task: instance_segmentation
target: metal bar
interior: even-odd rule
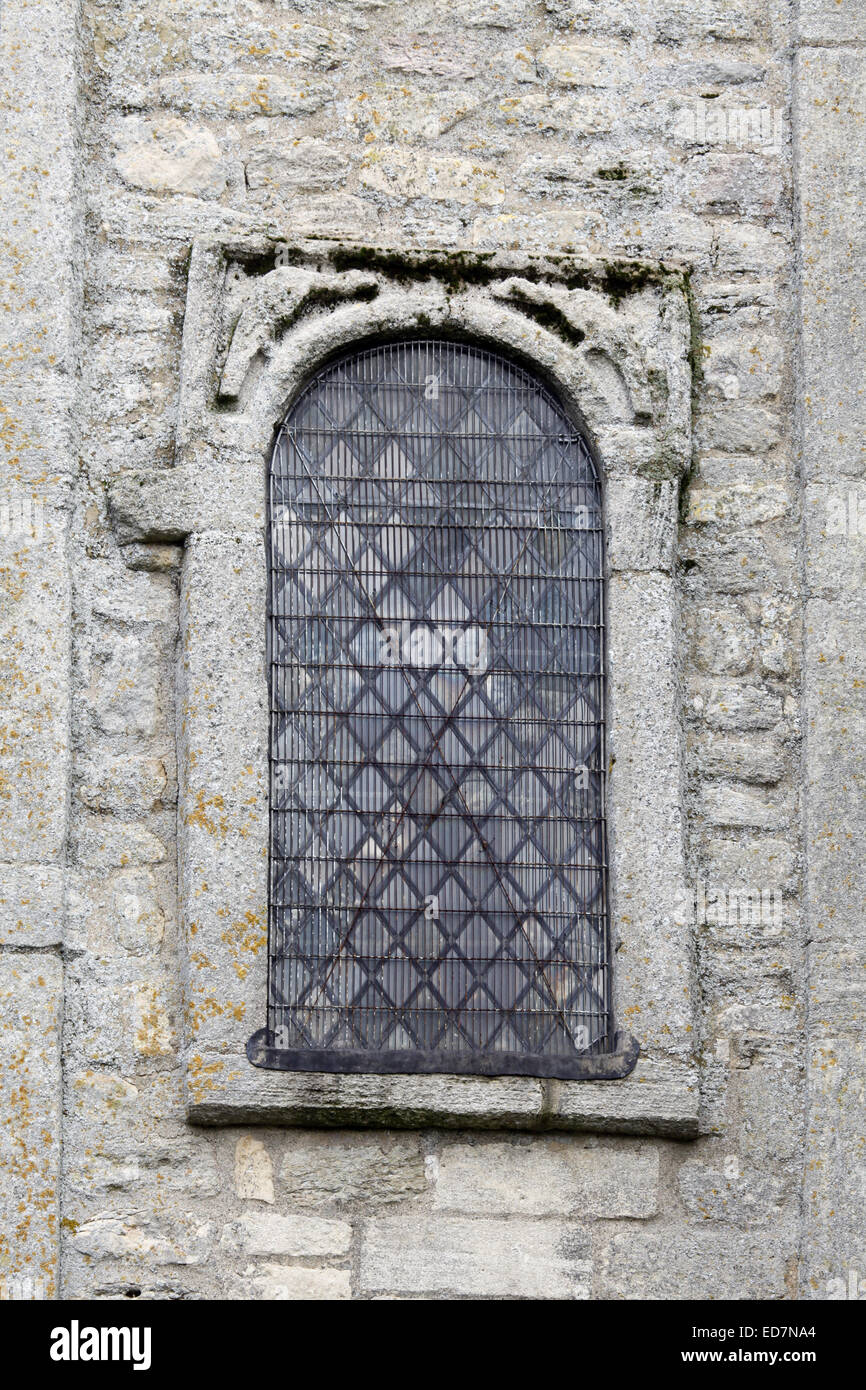
[[[271,692],[271,802],[268,1047],[256,1046],[257,1064],[302,1069],[514,1072],[506,1057],[534,1075],[587,1075],[586,1070],[545,1071],[610,1055],[611,1027],[605,824],[603,539],[599,482],[588,449],[545,387],[499,355],[462,344],[414,340],[368,350],[331,364],[301,393],[278,436],[270,471],[268,625]]]

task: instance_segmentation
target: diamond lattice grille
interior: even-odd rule
[[[548,391],[521,368],[491,352],[455,343],[411,341],[354,354],[322,370],[293,407],[277,439],[270,473],[271,875],[269,1033],[274,1047],[288,1054],[317,1054],[321,1065],[336,1069],[510,1071],[568,1075],[568,1061],[610,1049],[604,816],[603,543],[597,470],[582,439]]]

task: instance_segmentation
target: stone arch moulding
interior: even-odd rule
[[[679,484],[691,461],[691,336],[688,284],[682,271],[641,262],[597,263],[568,256],[395,251],[321,242],[292,245],[258,238],[241,241],[198,240],[191,254],[183,338],[176,463],[171,469],[121,474],[110,489],[109,506],[116,537],[140,565],[142,545],[183,544],[177,684],[179,793],[178,863],[184,970],[187,1113],[194,1123],[388,1124],[570,1129],[691,1136],[700,1130],[692,932],[686,886],[675,550]],[[608,805],[615,1019],[640,1040],[641,1060],[625,1080],[564,1081],[525,1077],[303,1074],[259,1070],[246,1060],[245,1042],[264,1023],[267,973],[268,715],[266,656],[265,478],[274,432],[298,390],[329,357],[357,343],[413,333],[471,338],[515,356],[546,378],[591,440],[603,476],[608,575]]]

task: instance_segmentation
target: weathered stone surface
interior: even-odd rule
[[[696,663],[701,670],[715,674],[742,675],[749,671],[753,663],[755,651],[755,634],[744,610],[733,602],[700,607],[696,615],[695,647]]]
[[[803,405],[802,416],[805,473],[808,481],[861,476],[866,466],[866,405],[860,368],[866,349],[866,330],[862,314],[848,310],[861,299],[862,279],[858,246],[864,225],[861,192],[864,164],[862,133],[866,72],[859,49],[835,49],[802,47],[797,57],[801,152],[798,168],[798,187],[803,209],[802,294]],[[862,39],[863,12],[853,6],[822,5],[821,21],[836,9],[833,27],[858,25]],[[820,20],[812,18],[813,33]]]
[[[676,659],[677,631],[671,578],[657,572],[613,576],[609,585],[610,609],[609,665],[611,682],[611,797],[610,818],[618,862],[613,886],[614,908],[621,945],[618,955],[618,1008],[621,1027],[639,1026],[643,1049],[689,1058],[692,1027],[690,948],[686,928],[676,911],[685,887],[681,785],[683,752],[676,713],[679,702]],[[641,650],[640,677],[633,663],[635,650]]]
[[[782,1298],[790,1295],[789,1271],[796,1268],[796,1241],[790,1237],[781,1239],[763,1233],[754,1235],[715,1227],[706,1222],[687,1231],[675,1226],[661,1232],[651,1229],[630,1229],[614,1236],[602,1245],[593,1296],[604,1299],[703,1300]]]
[[[121,540],[181,541],[190,533],[210,531],[238,534],[260,530],[264,519],[264,479],[249,467],[228,465],[204,470],[173,469],[150,475],[134,474],[120,475],[110,491],[110,505],[114,523]]]
[[[772,785],[781,780],[788,766],[787,758],[775,741],[760,735],[749,737],[727,737],[717,733],[700,746],[698,762],[703,775],[737,779],[743,782]]]
[[[761,0],[736,0],[720,5],[717,0],[665,0],[655,18],[656,32],[661,40],[678,44],[686,43],[689,39],[709,37],[729,41],[755,38],[765,17]]]
[[[596,88],[617,87],[626,82],[628,71],[628,58],[626,50],[590,41],[572,40],[566,43],[550,45],[539,52],[538,61],[541,71],[549,73],[557,84],[567,88],[576,87]]]
[[[687,195],[691,206],[700,212],[715,214],[730,214],[748,217],[771,217],[778,211],[784,192],[784,182],[779,168],[772,160],[755,154],[726,152],[722,154],[708,153],[693,161],[686,180]]]
[[[72,842],[73,856],[79,864],[96,868],[122,867],[161,863],[167,856],[166,844],[151,832],[135,822],[126,823],[106,817],[93,816],[81,820],[76,829]]]
[[[807,674],[804,703],[808,731],[806,758],[805,852],[809,878],[806,906],[811,932],[817,942],[833,941],[841,946],[860,942],[864,903],[862,865],[864,848],[855,829],[863,794],[863,691],[866,686],[866,646],[863,641],[866,607],[861,594],[831,601],[816,599],[807,602],[804,621]]]
[[[799,36],[807,42],[815,42],[823,46],[834,41],[866,40],[866,16],[858,5],[838,0],[801,0],[798,10]]]
[[[0,125],[4,154],[3,198],[0,207],[0,572],[0,877],[0,944],[17,948],[0,953],[0,1287],[3,1297],[30,1299],[57,1296],[59,1270],[61,1113],[60,1029],[63,1012],[63,970],[59,956],[38,948],[55,946],[61,935],[69,803],[72,715],[70,536],[71,479],[78,467],[75,416],[81,336],[83,235],[77,124],[79,7],[62,0],[50,11],[11,0],[2,6]]]
[[[133,812],[145,813],[162,809],[164,796],[171,794],[165,764],[161,759],[129,755],[124,755],[80,764],[76,767],[77,795],[82,804],[92,811],[122,814]]]
[[[542,1083],[534,1078],[503,1077],[494,1079],[450,1076],[376,1076],[317,1074],[278,1075],[266,1072],[252,1073],[245,1058],[192,1052],[188,1072],[188,1114],[197,1123],[221,1123],[229,1119],[302,1125],[320,1122],[332,1127],[386,1122],[404,1129],[431,1126],[536,1127],[542,1113],[545,1098]]]
[[[55,955],[42,952],[28,955],[0,953],[0,1270],[5,1278],[40,1280],[47,1298],[57,1293],[57,1242],[59,1198],[61,1088],[60,1045],[63,976],[61,962]]]
[[[804,510],[807,537],[806,572],[808,591],[813,594],[825,596],[862,590],[866,585],[866,483],[859,479],[809,484],[805,489]]]
[[[793,1175],[798,1191],[801,1175],[798,1164],[804,1122],[798,1099],[802,1082],[799,1059],[790,1057],[785,1049],[771,1049],[770,1055],[750,1055],[747,1043],[742,1049],[745,1065],[737,1066],[731,1074],[730,1083],[732,1113],[740,1120],[737,1146],[743,1167],[753,1166]]]
[[[417,1136],[336,1133],[288,1135],[279,1169],[279,1188],[296,1204],[313,1205],[362,1201],[373,1204],[402,1202],[426,1191],[424,1156]]]
[[[781,443],[783,438],[783,426],[781,416],[777,409],[731,399],[716,405],[708,405],[696,425],[696,438],[702,450],[739,453],[751,451],[762,453],[770,450]]]
[[[678,1176],[680,1194],[690,1216],[697,1221],[710,1221],[750,1230],[757,1226],[778,1221],[782,1213],[787,1184],[775,1173],[742,1167],[738,1158],[733,1155],[719,1168],[698,1162],[689,1162],[681,1166]]]
[[[291,196],[291,216],[287,217],[284,199],[279,206],[271,203],[270,207],[282,233],[288,236],[296,235],[353,241],[361,237],[368,241],[376,242],[381,238],[380,210],[370,201],[340,191],[317,195],[305,194]]]
[[[250,1134],[238,1140],[235,1150],[234,1183],[237,1197],[246,1200],[261,1201],[270,1204],[274,1204],[273,1167],[269,1153],[262,1142]]]
[[[807,1230],[803,1292],[805,1298],[828,1298],[830,1279],[847,1282],[850,1270],[862,1270],[862,1217],[866,1183],[866,1165],[863,1160],[863,1137],[866,1126],[866,1096],[861,1063],[864,1040],[862,1029],[837,1037],[825,1026],[834,1022],[826,1017],[820,1005],[814,1009],[808,1060],[808,1077],[810,1101],[807,1169],[804,1182],[804,1197],[807,1208]]]
[[[675,544],[675,514],[673,504],[677,484],[671,482],[652,482],[634,477],[618,488],[608,510],[608,522],[610,538],[608,557],[611,570],[670,570],[673,563]]]
[[[270,1263],[249,1267],[245,1273],[242,1287],[245,1296],[265,1300],[287,1301],[302,1300],[346,1300],[351,1298],[351,1277],[348,1270],[324,1268],[296,1267]]]
[[[224,191],[227,180],[227,168],[221,157],[220,147],[211,133],[200,127],[193,127],[175,118],[168,118],[153,126],[144,126],[135,118],[129,118],[122,140],[122,147],[116,158],[116,167],[123,181],[133,187],[158,192],[172,192],[217,198]]]
[[[794,812],[793,801],[772,791],[761,790],[731,782],[708,783],[703,790],[703,803],[707,823],[713,826],[752,827],[764,830],[778,830],[788,825]]]
[[[155,96],[159,103],[185,113],[192,113],[199,119],[204,116],[257,118],[263,116],[297,116],[311,114],[325,105],[331,95],[329,89],[321,84],[291,79],[273,74],[258,74],[239,71],[227,71],[219,73],[201,73],[190,71],[162,77],[154,88],[142,92],[142,104],[149,104]]]
[[[183,928],[190,944],[187,980],[187,1036],[196,1049],[212,1045],[221,1050],[244,1045],[255,1025],[255,1016],[247,1017],[247,1001],[257,1000],[265,987],[267,928],[267,744],[266,685],[261,633],[264,628],[264,557],[261,536],[227,536],[208,534],[191,539],[186,551],[181,621],[182,665],[179,687],[181,734],[179,741],[179,830],[182,853],[180,884]],[[227,687],[222,676],[228,652],[235,671],[244,675],[238,683]]]
[[[302,139],[287,146],[283,145],[261,146],[252,151],[245,164],[247,187],[255,193],[261,192],[262,196],[282,197],[297,190],[317,191],[341,184],[345,179],[350,164],[340,148],[318,140]]]
[[[423,36],[409,32],[391,35],[384,39],[379,48],[378,57],[385,71],[429,75],[450,79],[457,78],[472,78],[479,71],[479,57],[463,36],[451,35]]]
[[[842,944],[832,941],[812,942],[810,950],[810,981],[816,1002],[820,1001],[819,1010],[822,1022],[826,1027],[830,1021],[837,1032],[845,1034],[866,1032],[866,1000],[863,986],[866,979],[866,948],[862,939]]]
[[[432,1167],[434,1210],[496,1215],[569,1216],[581,1219],[596,1217],[648,1217],[656,1214],[658,1195],[658,1152],[641,1145],[624,1150],[563,1138],[538,1140],[519,1146],[504,1143],[446,1144]]]
[[[7,470],[4,492],[0,497],[0,634],[3,648],[0,663],[0,860],[42,863],[60,862],[67,820],[67,784],[69,771],[68,709],[71,696],[68,629],[70,597],[66,569],[68,523],[63,495],[56,486],[47,487],[45,470],[39,490],[18,484],[15,475],[19,459],[18,425],[39,450],[40,429],[29,422],[26,405],[38,422],[46,408],[56,412],[59,403],[40,400],[38,391],[36,401],[22,400],[20,421],[11,400],[3,412]],[[61,443],[44,440],[41,447],[54,453]],[[37,340],[46,331],[34,325]]]
[[[353,1228],[345,1222],[328,1220],[309,1216],[283,1216],[275,1214],[257,1214],[247,1216],[226,1226],[221,1239],[221,1246],[228,1250],[237,1250],[248,1256],[305,1256],[344,1255],[350,1248]]]
[[[581,1226],[551,1221],[468,1219],[442,1217],[430,1219],[397,1216],[369,1222],[362,1240],[360,1287],[367,1292],[387,1291],[431,1294],[454,1293],[472,1297],[484,1296],[575,1299],[590,1297],[592,1263],[589,1236]]]
[[[633,1075],[623,1082],[571,1082],[556,1081],[549,1084],[549,1127],[564,1130],[573,1129],[610,1133],[661,1135],[690,1138],[697,1134],[700,1091],[698,1072],[688,1064],[641,1056]],[[638,1020],[638,1026],[643,1036],[643,1026]]]
[[[100,733],[112,735],[130,734],[146,737],[156,734],[164,724],[166,694],[161,670],[153,661],[153,645],[147,637],[133,632],[116,631],[105,633],[94,655],[95,688],[92,705],[92,713],[95,726]]]
[[[362,160],[359,179],[363,186],[380,193],[409,198],[423,198],[484,206],[498,206],[505,200],[505,188],[498,171],[482,162],[453,156],[431,156],[409,149],[383,146],[369,149]]]
[[[170,1012],[169,987],[160,978],[137,980],[131,987],[132,1002],[131,1019],[134,1050],[143,1057],[159,1057],[171,1055],[177,1047]]]
[[[766,836],[754,840],[750,839],[707,838],[703,854],[705,863],[713,868],[714,875],[720,883],[739,888],[757,884],[766,886],[770,890],[794,887],[797,864],[796,854],[789,841],[782,838]]]
[[[144,1188],[152,1185],[158,1187],[162,1196],[172,1200],[211,1198],[221,1194],[222,1186],[213,1155],[199,1145],[183,1142],[169,1143],[131,1133],[128,1126],[116,1135],[102,1133],[100,1154],[84,1154],[81,1163],[66,1179],[69,1191],[75,1198],[90,1202],[95,1198],[101,1205],[109,1194],[124,1193],[127,1201],[134,1201]]]
[[[789,510],[792,503],[787,489],[778,484],[757,485],[739,484],[731,487],[691,487],[688,492],[687,523],[708,523],[738,527],[758,524],[783,517]]]
[[[546,92],[535,90],[509,96],[499,102],[496,116],[497,124],[510,128],[516,127],[525,132],[551,131],[559,134],[580,133],[599,135],[610,131],[616,123],[619,106],[619,92],[595,88],[576,96],[552,96]]]
[[[346,119],[350,129],[360,137],[371,135],[379,139],[387,137],[399,143],[425,143],[460,125],[469,116],[479,112],[484,104],[483,95],[467,87],[458,87],[429,92],[398,85],[377,88],[375,92],[363,92],[346,102]]]
[[[262,277],[233,327],[231,342],[220,382],[220,396],[233,399],[239,395],[252,363],[260,354],[272,352],[275,340],[309,304],[321,300],[331,303],[363,296],[374,297],[380,288],[377,277],[358,271],[350,271],[345,274],[328,274],[280,265]]]
[[[720,540],[709,549],[704,545],[693,546],[688,532],[679,537],[685,565],[695,565],[695,575],[712,590],[720,594],[745,595],[774,594],[784,590],[789,583],[794,566],[794,558],[790,540],[778,543],[772,538],[739,532],[730,541]],[[702,557],[698,562],[690,552],[697,549]]]
[[[747,683],[717,682],[710,687],[705,697],[700,697],[700,706],[709,727],[721,730],[754,730],[771,729],[777,725],[782,715],[781,701],[775,693]]]
[[[55,866],[25,865],[7,865],[0,867],[0,945],[42,947],[58,945],[63,939],[64,885],[64,871]]]
[[[71,950],[84,949],[104,957],[140,956],[151,957],[158,953],[168,931],[172,931],[173,919],[165,909],[166,904],[157,875],[151,867],[139,866],[110,872],[96,885],[91,883],[86,869],[71,873],[67,903],[66,944]]]
[[[196,1216],[190,1213],[180,1214],[167,1222],[138,1212],[118,1213],[106,1212],[80,1225],[70,1239],[72,1247],[78,1254],[89,1256],[91,1260],[128,1259],[147,1265],[200,1265],[209,1257],[213,1243],[213,1229],[210,1223],[201,1224]]]
[[[125,1129],[136,1112],[139,1099],[139,1090],[134,1083],[119,1075],[102,1071],[89,1070],[73,1075],[70,1080],[71,1107],[80,1114],[84,1122],[102,1128],[108,1120],[115,1121]]]
[[[554,247],[561,247],[570,251],[598,251],[598,240],[603,224],[599,216],[586,209],[570,208],[526,213],[506,213],[480,216],[473,221],[471,231],[471,245],[481,250],[493,250],[503,248],[514,250],[525,248],[541,251]]]
[[[295,1125],[322,1124],[326,1126],[390,1125],[396,1128],[547,1129],[690,1137],[696,1135],[699,1095],[697,1072],[683,1063],[640,1059],[635,1073],[624,1081],[541,1081],[535,1078],[451,1076],[359,1076],[353,1075],[252,1073],[245,1058],[217,1053],[201,1053],[191,1050],[187,1075],[187,1112],[193,1123],[207,1125],[235,1122],[284,1123]]]

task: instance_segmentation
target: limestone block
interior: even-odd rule
[[[427,1187],[423,1155],[417,1135],[343,1133],[301,1133],[287,1136],[279,1173],[280,1191],[289,1195],[293,1204],[314,1205],[360,1201],[371,1204],[403,1202],[424,1193]]]
[[[506,192],[502,177],[495,168],[482,162],[457,156],[432,155],[409,148],[383,146],[368,149],[362,160],[359,177],[361,185],[374,191],[398,197],[415,198],[425,197],[438,201],[452,201],[462,204],[494,207],[504,203]]]
[[[121,148],[116,157],[116,167],[121,177],[129,186],[156,192],[173,192],[218,198],[225,190],[228,174],[218,143],[212,134],[204,128],[191,126],[175,118],[167,118],[147,127],[136,118],[129,118],[124,129]]]
[[[351,1243],[352,1229],[349,1223],[309,1216],[286,1216],[275,1214],[264,1213],[246,1216],[225,1226],[221,1240],[222,1249],[237,1250],[248,1256],[289,1256],[298,1257],[347,1254]]]
[[[270,1204],[274,1202],[273,1167],[270,1156],[263,1142],[251,1135],[245,1135],[237,1141],[235,1149],[234,1180],[236,1197],[246,1200],[260,1201]]]
[[[564,1137],[535,1139],[529,1144],[479,1142],[473,1145],[446,1142],[434,1166],[433,1208],[439,1210],[488,1215],[571,1216],[584,1220],[591,1217],[650,1217],[656,1213],[658,1198],[658,1152],[647,1144],[619,1148]]]
[[[453,1293],[469,1296],[580,1299],[591,1295],[592,1264],[590,1238],[582,1227],[567,1222],[520,1219],[509,1220],[395,1216],[370,1222],[362,1239],[360,1286],[366,1292],[389,1291],[435,1295]]]
[[[290,1266],[274,1263],[266,1263],[248,1267],[243,1276],[243,1296],[272,1301],[341,1301],[351,1298],[351,1283],[349,1271],[339,1269]]]
[[[60,1147],[61,1091],[60,1034],[62,1013],[63,970],[58,956],[48,953],[5,953],[0,953],[0,1273],[7,1279],[34,1279],[46,1298],[56,1294]]]

